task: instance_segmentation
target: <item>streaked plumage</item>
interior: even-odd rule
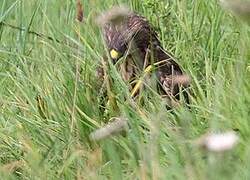
[[[175,77],[182,75],[183,73],[180,67],[166,51],[164,51],[158,38],[156,33],[148,21],[143,17],[134,13],[130,13],[125,17],[123,18],[121,22],[116,23],[110,22],[106,22],[103,26],[103,32],[107,47],[110,53],[110,56],[115,64],[121,57],[125,57],[125,60],[121,63],[120,68],[121,75],[124,80],[130,82],[136,78],[148,65],[165,60],[164,62],[157,66],[155,72],[158,79],[159,93],[164,96],[172,99],[179,99],[180,83],[174,81]]]

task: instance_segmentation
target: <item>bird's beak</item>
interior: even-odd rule
[[[115,60],[118,59],[119,55],[119,54],[116,50],[112,49],[110,52],[110,54],[111,58]]]

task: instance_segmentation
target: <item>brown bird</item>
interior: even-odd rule
[[[169,100],[171,100],[169,106],[173,106],[172,102],[177,102],[180,98],[180,93],[181,87],[187,87],[189,83],[189,79],[188,76],[184,75],[180,67],[174,60],[171,55],[164,50],[158,38],[157,34],[146,18],[124,8],[115,7],[98,19],[102,27],[104,37],[110,57],[114,64],[120,62],[119,70],[123,79],[131,84],[132,93],[134,96],[137,92],[136,86],[138,85],[135,80],[145,71],[155,71],[158,82],[158,87],[160,95]],[[188,97],[187,92],[184,92],[184,97],[188,102]],[[122,62],[118,61],[122,60]]]

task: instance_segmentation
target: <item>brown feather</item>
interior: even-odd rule
[[[179,95],[181,83],[175,83],[172,77],[176,77],[184,75],[180,67],[169,53],[168,53],[163,49],[159,40],[157,34],[152,27],[145,17],[138,15],[134,13],[130,13],[125,17],[124,15],[121,23],[115,24],[111,22],[107,22],[103,27],[103,32],[108,50],[114,49],[119,52],[124,56],[126,56],[122,66],[120,66],[121,71],[121,75],[125,81],[130,81],[139,75],[144,68],[149,65],[153,62],[158,62],[163,60],[167,60],[165,64],[156,67],[156,73],[158,80],[160,89],[159,93],[162,95],[172,96],[170,97],[179,99]],[[190,84],[185,84],[182,86],[186,87]]]

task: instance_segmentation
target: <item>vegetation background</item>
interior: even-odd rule
[[[69,0],[0,0],[0,134],[0,179],[200,179],[250,179],[250,64],[250,30],[248,25],[243,23],[221,7],[218,1],[190,0],[186,1],[172,0],[133,0],[129,1],[115,0],[82,0],[84,16],[83,22],[76,21],[76,1]],[[192,78],[192,101],[189,110],[184,106],[171,111],[165,109],[163,104],[157,95],[150,90],[141,95],[145,100],[145,104],[134,107],[123,98],[128,96],[126,87],[112,68],[109,73],[115,79],[110,90],[116,99],[120,115],[129,119],[130,129],[126,136],[118,136],[95,143],[89,140],[89,133],[106,123],[110,117],[117,116],[117,109],[108,108],[108,113],[103,113],[101,108],[102,102],[96,71],[102,55],[106,53],[100,30],[95,23],[96,15],[116,4],[124,4],[147,18],[155,26],[163,46],[177,58],[178,62]],[[222,132],[236,129],[240,140],[236,148],[224,153],[214,153],[206,151],[197,145],[198,138],[209,132]],[[7,24],[22,28],[22,30],[11,27]],[[37,32],[41,35],[34,35],[30,31]],[[41,34],[52,37],[49,40]]]

